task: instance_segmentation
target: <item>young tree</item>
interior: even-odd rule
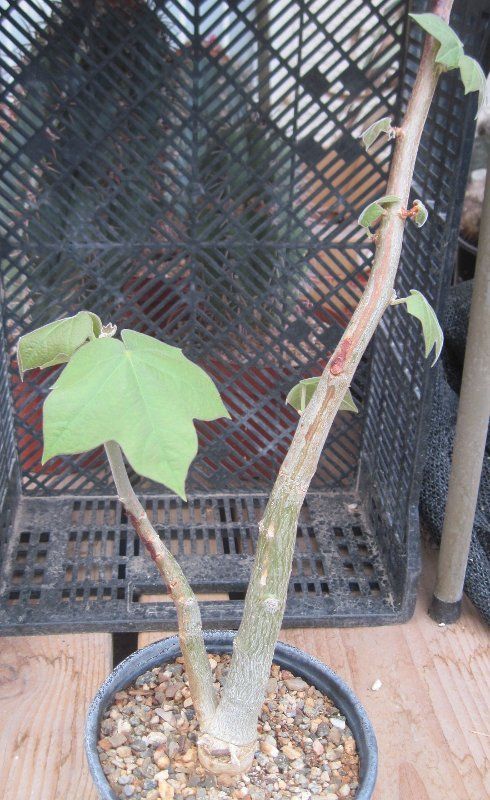
[[[52,323],[20,338],[18,354],[20,373],[28,369],[67,363],[44,404],[44,462],[55,455],[79,453],[104,444],[120,500],[168,587],[177,609],[180,642],[191,693],[200,723],[199,758],[206,769],[217,773],[246,771],[253,759],[257,734],[257,722],[285,607],[299,513],[335,415],[343,407],[353,409],[349,386],[361,358],[381,318],[389,306],[403,304],[421,323],[427,355],[434,349],[436,361],[442,346],[442,333],[432,308],[415,288],[407,298],[395,298],[394,285],[407,221],[421,227],[428,215],[420,199],[409,205],[409,194],[419,142],[439,76],[445,70],[459,68],[466,91],[478,91],[483,99],[485,80],[479,65],[465,54],[460,40],[447,24],[452,0],[437,0],[431,14],[411,15],[427,33],[418,73],[402,124],[395,129],[387,119],[375,123],[362,136],[367,149],[380,134],[396,138],[386,195],[364,209],[358,222],[369,229],[375,226],[375,254],[368,283],[353,316],[321,376],[300,383],[287,397],[301,414],[299,424],[276,481],[259,528],[260,536],[240,627],[234,642],[232,661],[222,696],[217,699],[204,643],[198,603],[180,567],[153,528],[129,481],[123,454],[136,472],[162,483],[185,499],[185,477],[198,446],[193,419],[209,420],[229,416],[211,379],[178,350],[135,331],[122,331],[121,339],[114,338],[116,330],[111,324],[104,326],[96,315],[86,311]]]

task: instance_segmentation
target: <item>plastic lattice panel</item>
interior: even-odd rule
[[[84,307],[97,311],[104,320],[152,334],[182,348],[214,375],[234,420],[200,426],[202,449],[191,471],[189,486],[196,491],[264,488],[271,485],[297,422],[297,414],[283,403],[289,388],[301,378],[318,374],[339,338],[365,285],[372,248],[355,222],[362,206],[383,192],[390,148],[363,153],[357,137],[374,116],[394,113],[397,104],[405,14],[404,2],[349,3],[339,12],[338,3],[258,2],[33,2],[7,4],[4,14],[2,194],[7,331],[10,344],[25,330]],[[41,403],[54,375],[28,375],[23,385],[12,375],[23,489],[26,494],[104,492],[111,483],[102,453],[57,460],[41,471]],[[315,479],[316,489],[352,484],[358,460],[363,416],[343,415],[336,422]],[[361,407],[365,397],[366,363],[356,377],[353,392]]]
[[[85,628],[105,630],[140,629],[163,626],[164,630],[175,626],[175,612],[152,561],[140,549],[140,543],[118,502],[110,498],[78,500],[25,498],[20,505],[10,543],[11,568],[0,583],[0,626],[5,630],[33,632],[40,626],[45,630],[81,630]],[[301,511],[285,620],[288,625],[310,625],[327,622],[334,609],[340,624],[353,624],[371,615],[373,622],[388,622],[393,616],[394,597],[374,539],[368,532],[355,499],[344,494],[312,494]],[[196,591],[209,597],[201,603],[204,625],[235,626],[241,621],[242,604],[267,495],[249,495],[190,497],[188,505],[173,497],[149,497],[144,500],[147,512],[163,541],[179,561]],[[357,617],[352,614],[353,603],[357,606]],[[214,592],[216,600],[208,599]]]
[[[297,423],[297,414],[284,404],[288,390],[301,378],[318,374],[337,343],[368,280],[373,247],[356,221],[363,206],[384,193],[392,145],[380,139],[367,155],[358,144],[361,130],[385,115],[399,125],[415,76],[424,34],[408,20],[409,4],[403,0],[244,0],[240,2],[136,0],[3,0],[0,22],[0,257],[3,325],[0,334],[0,542],[4,540],[0,592],[1,631],[171,628],[175,619],[158,580],[115,501],[106,496],[113,488],[102,452],[54,459],[41,469],[41,405],[57,370],[17,377],[14,348],[20,333],[86,306],[121,327],[131,327],[183,348],[215,378],[233,418],[199,426],[201,448],[190,472],[188,507],[133,475],[162,536],[181,561],[196,590],[230,598],[204,603],[203,614],[207,626],[236,625],[257,534],[257,520]],[[339,414],[323,452],[300,523],[285,624],[359,624],[406,620],[413,609],[419,565],[418,499],[430,374],[416,322],[399,308],[388,310],[351,386],[360,414]],[[430,218],[422,229],[407,228],[396,288],[401,295],[416,287],[440,310],[451,273],[474,124],[475,98],[465,96],[455,71],[442,76],[422,139],[413,182],[413,196],[424,199]],[[469,54],[481,58],[488,36],[488,4],[455,0],[452,21]],[[428,10],[424,0],[414,0],[412,11]]]
[[[12,413],[11,398],[8,377],[7,358],[2,327],[0,322],[0,423],[1,427],[0,444],[0,566],[3,560],[8,534],[9,526],[15,506],[15,497],[17,485],[17,464]]]
[[[362,473],[367,494],[375,498],[373,521],[394,564],[401,554],[410,561],[408,534],[411,522],[418,528],[417,510],[420,482],[420,472],[425,452],[425,416],[429,408],[430,388],[434,373],[422,356],[423,342],[418,324],[414,325],[408,315],[387,311],[379,327],[371,363],[369,401],[363,433]],[[401,263],[395,286],[399,296],[406,296],[412,288],[419,288],[436,309],[440,309],[453,272],[460,214],[473,139],[465,131],[472,131],[477,98],[465,102],[462,85],[456,70],[445,74],[439,83],[420,144],[412,185],[412,198],[426,198],[429,209],[429,221],[420,230],[411,225],[406,228]],[[490,14],[487,4],[479,2],[455,2],[451,22],[465,43],[465,51],[483,61],[488,34]],[[414,25],[409,31],[402,89],[402,110],[405,106],[417,72],[422,35],[419,27]],[[460,171],[454,175],[451,165],[457,165]],[[417,10],[425,10],[424,3],[417,3]]]

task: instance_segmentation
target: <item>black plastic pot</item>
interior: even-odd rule
[[[356,800],[371,800],[377,773],[377,745],[374,731],[363,707],[350,688],[332,671],[320,661],[287,644],[278,643],[275,651],[274,662],[303,678],[330,697],[340,711],[345,717],[355,739],[360,759],[360,777]],[[85,732],[85,748],[91,773],[101,800],[118,800],[117,796],[110,787],[101,767],[97,750],[100,724],[103,712],[112,701],[115,694],[130,684],[140,675],[156,666],[172,661],[181,654],[178,638],[174,636],[154,643],[132,654],[118,665],[101,686],[89,709]],[[212,653],[231,653],[235,631],[212,631],[205,634],[206,649]]]

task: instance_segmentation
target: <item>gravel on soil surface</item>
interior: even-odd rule
[[[280,800],[287,797],[302,800],[338,800],[355,797],[358,785],[359,761],[353,736],[340,712],[325,695],[288,671],[273,664],[258,727],[258,745],[252,767],[247,774],[237,777],[209,775],[199,764],[197,753],[198,725],[181,657],[173,663],[157,667],[139,676],[133,684],[115,695],[114,702],[106,711],[102,720],[98,748],[101,764],[108,781],[119,798],[137,800],[183,800],[190,797],[199,800]],[[230,655],[209,655],[218,691],[225,681],[230,661]]]

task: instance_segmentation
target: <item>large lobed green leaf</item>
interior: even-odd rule
[[[161,483],[185,499],[185,481],[190,464],[197,453],[198,442],[193,419],[210,420],[229,415],[213,382],[202,369],[186,358],[180,349],[162,343],[146,335],[128,330],[122,330],[122,339],[102,338],[88,343],[74,353],[45,401],[43,422],[44,438],[43,463],[55,455],[82,453],[113,439],[120,445],[133,469],[141,475]]]
[[[294,408],[301,415],[304,410],[310,401],[318,385],[320,377],[314,377],[301,380],[291,389],[286,398],[286,402]],[[348,389],[343,399],[339,409],[341,411],[349,411],[355,413],[359,413],[355,404],[349,389]]]
[[[407,311],[421,322],[425,346],[425,357],[427,358],[433,347],[435,356],[431,366],[434,366],[439,357],[443,346],[444,338],[443,332],[433,309],[424,296],[417,290],[410,290],[410,296],[396,300],[396,304],[401,303],[405,303],[407,307]]]
[[[464,53],[463,44],[457,35],[448,24],[439,15],[430,13],[422,13],[408,15],[430,35],[438,41],[440,45],[436,56],[435,61],[449,70],[456,68],[460,65],[460,61]]]
[[[99,336],[102,328],[101,320],[96,314],[86,311],[80,311],[76,315],[58,320],[41,327],[23,336],[19,340],[17,354],[19,371],[22,378],[25,371],[37,368],[44,368],[60,364],[66,363],[74,352],[86,342]]]

